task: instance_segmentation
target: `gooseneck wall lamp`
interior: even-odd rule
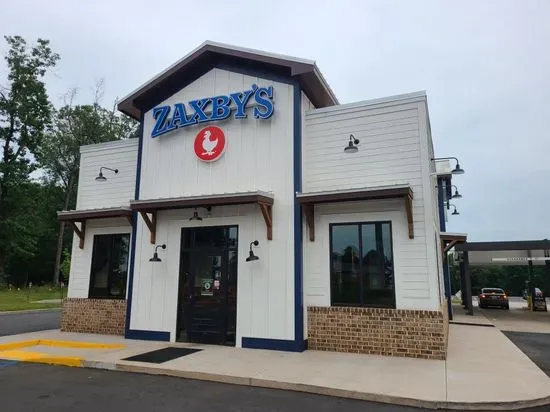
[[[358,147],[356,146],[360,143],[359,139],[356,139],[353,134],[350,134],[349,139],[348,145],[344,148],[344,153],[354,153],[358,152]]]
[[[449,204],[449,206],[452,206],[454,210],[453,209],[452,215],[458,215],[460,214],[457,210],[456,206],[452,204]]]
[[[98,176],[94,179],[97,181],[106,181],[107,179],[103,174],[102,170],[104,169],[107,170],[114,172],[116,175],[119,171],[119,170],[106,167],[100,167]]]
[[[252,249],[252,246],[258,246],[259,244],[258,240],[256,240],[250,243],[250,248],[249,255],[246,259],[246,262],[256,261],[259,260],[259,257],[255,255]]]
[[[461,168],[458,159],[455,157],[442,157],[440,158],[434,158],[430,159],[433,161],[440,160],[452,160],[452,159],[456,160],[457,163],[455,168],[450,172],[455,175],[463,174],[465,173],[464,169]]]
[[[463,197],[462,196],[458,191],[457,187],[455,185],[451,185],[451,188],[455,188],[455,191],[451,198],[455,199],[459,199]]]
[[[203,219],[199,214],[197,208],[195,208],[194,212],[192,217],[189,218],[190,221],[202,221]],[[211,212],[212,208],[213,207],[209,206],[207,208],[206,206],[207,213],[208,211],[207,217],[211,217]]]
[[[161,244],[163,245],[156,245],[154,251],[153,257],[148,261],[153,262],[160,262],[162,261],[158,256],[157,250],[159,247],[163,249],[164,251],[166,248],[166,244]]]

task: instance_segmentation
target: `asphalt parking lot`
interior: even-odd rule
[[[418,412],[422,409],[287,391],[249,387],[163,376],[35,364],[0,362],[0,394],[2,401],[2,410],[13,412],[32,411],[77,411],[81,412],[126,410],[145,411],[174,411],[229,412],[236,411],[245,412],[260,411],[273,412],[277,411],[354,412]],[[528,412],[538,412],[549,411],[548,407],[524,409]]]
[[[4,336],[50,329],[55,329],[59,328],[61,310],[46,310],[42,311],[21,313],[4,313],[0,314],[0,336]]]

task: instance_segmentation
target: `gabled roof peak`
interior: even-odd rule
[[[316,107],[324,107],[338,104],[337,99],[316,66],[315,61],[311,60],[277,54],[210,41],[206,41],[185,56],[122,99],[118,105],[119,110],[138,120],[144,112],[195,80],[219,64],[241,65],[247,68],[254,68],[297,80],[308,97]]]

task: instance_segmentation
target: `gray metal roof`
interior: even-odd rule
[[[174,91],[174,83],[182,84],[180,89],[202,75],[215,66],[216,60],[224,58],[247,65],[253,63],[261,65],[267,69],[275,69],[298,79],[304,91],[315,107],[324,107],[337,105],[338,101],[316,65],[314,61],[276,54],[209,41],[206,41],[194,50],[122,99],[118,104],[118,109],[124,113],[138,120],[143,112],[148,109],[152,101],[167,98],[166,94]],[[167,90],[163,94],[163,89]]]

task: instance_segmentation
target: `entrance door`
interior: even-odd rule
[[[206,227],[202,228],[182,228],[182,246],[180,260],[180,279],[178,312],[178,339],[187,341],[216,344],[235,345],[236,323],[237,254],[238,240],[238,234],[237,227]]]

